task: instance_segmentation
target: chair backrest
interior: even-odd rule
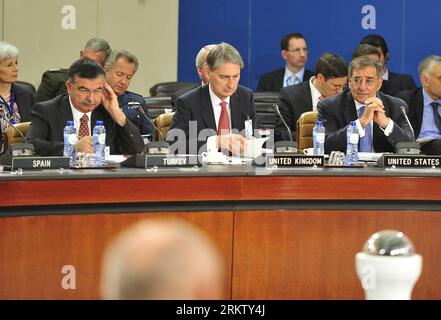
[[[255,92],[254,95],[254,101],[256,113],[256,122],[258,128],[273,129],[275,124],[275,115],[273,105],[277,103],[279,97],[279,93],[275,92]]]
[[[19,133],[10,126],[8,126],[5,132],[5,143],[4,150],[7,150],[12,144],[17,143],[21,143],[25,142],[22,136],[18,134]],[[30,127],[31,122],[21,122],[14,125],[24,136],[27,132]]]
[[[297,122],[296,137],[299,151],[304,149],[313,147],[312,131],[316,121],[317,121],[317,112],[313,111],[302,113]]]
[[[15,83],[25,86],[31,89],[34,94],[36,94],[36,89],[34,85],[28,82],[22,81],[17,81],[19,80],[15,81]]]
[[[158,83],[151,87],[149,91],[150,91],[151,98],[152,97],[171,97],[178,91],[185,88],[194,88],[200,85],[200,84],[192,82],[176,81],[172,82],[166,82]]]
[[[169,129],[169,127],[172,121],[173,116],[175,112],[168,112],[160,114],[156,117],[155,122],[156,126],[158,127],[162,134],[165,140]],[[157,141],[161,141],[163,140],[161,136],[157,133],[156,138]]]
[[[171,97],[144,97],[145,105],[145,107],[151,119],[155,119],[158,116],[163,113],[172,111],[175,109],[171,101]]]

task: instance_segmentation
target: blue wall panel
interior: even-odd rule
[[[363,36],[374,33],[381,34],[387,41],[390,53],[389,68],[393,71],[411,74],[418,83],[417,67],[420,60],[429,54],[440,54],[441,28],[438,27],[441,10],[441,0],[390,0],[386,1],[378,0],[332,0],[276,0],[270,1],[248,0],[225,1],[203,0],[180,0],[179,56],[178,79],[197,81],[194,65],[195,56],[202,45],[223,41],[230,42],[240,51],[244,58],[246,67],[242,72],[241,83],[253,89],[257,87],[258,80],[261,74],[283,66],[284,62],[280,54],[280,37],[291,32],[300,32],[306,37],[310,51],[307,67],[313,71],[316,59],[324,52],[329,51],[340,53],[348,62],[353,51]],[[361,12],[364,6],[372,6],[375,10],[375,29],[364,29],[361,22],[367,14]]]

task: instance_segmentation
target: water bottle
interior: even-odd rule
[[[73,121],[67,121],[67,125],[64,129],[64,148],[63,155],[64,157],[68,157],[70,158],[69,162],[70,166],[74,166],[75,164],[75,148],[77,141],[77,134],[75,126]]]
[[[355,121],[351,121],[351,122],[347,129],[347,143],[346,160],[346,164],[349,165],[353,165],[357,164],[358,160],[358,152],[359,132]]]
[[[324,155],[325,130],[324,126],[322,121],[317,121],[316,124],[313,129],[313,154],[316,155]]]
[[[106,131],[102,121],[96,121],[96,124],[93,129],[94,152],[94,161],[96,166],[103,166],[105,162],[106,135]]]

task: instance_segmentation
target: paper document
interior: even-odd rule
[[[362,152],[359,152],[358,154],[359,158],[359,161],[372,162],[377,162],[377,160],[384,154],[382,153]]]
[[[116,163],[120,163],[126,160],[127,158],[126,156],[122,155],[107,155],[105,158],[106,162]]]

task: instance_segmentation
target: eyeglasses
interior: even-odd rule
[[[310,52],[309,51],[308,48],[295,48],[297,49],[285,50],[288,52],[292,52],[296,54],[300,54],[301,52],[306,53]]]
[[[90,90],[83,87],[78,88],[76,87],[79,93],[83,96],[88,96],[93,94],[94,95],[100,95],[102,94],[104,90],[103,88],[99,88],[93,91]]]
[[[351,82],[355,85],[358,86],[362,85],[363,81],[365,82],[367,86],[373,86],[377,83],[378,79],[377,78],[373,78],[353,77],[355,78],[351,78]]]

